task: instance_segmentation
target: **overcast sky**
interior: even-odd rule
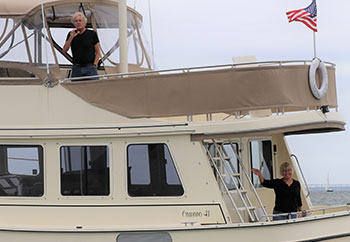
[[[255,55],[259,61],[272,60],[311,60],[313,56],[313,35],[311,30],[301,23],[288,23],[285,12],[306,7],[310,4],[312,0],[214,0],[150,0],[154,48],[156,67],[160,69],[195,66],[225,64],[232,63],[232,56],[240,56]],[[350,0],[317,0],[318,12],[318,31],[316,35],[317,49],[317,55],[320,59],[337,64],[336,69],[339,107],[339,111],[345,116],[346,120],[350,121],[350,61],[349,57],[350,49],[350,34],[347,26],[349,22],[346,11],[350,9]],[[336,133],[288,137],[289,145],[293,153],[298,155],[302,167],[308,183],[325,183],[328,173],[332,184],[350,184],[350,131]],[[150,41],[148,0],[136,0],[136,9],[144,16],[145,29]],[[134,7],[135,0],[128,0],[129,6]]]

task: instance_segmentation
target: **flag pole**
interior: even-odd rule
[[[314,30],[313,33],[313,39],[314,53],[314,58],[318,57],[317,56],[316,51],[316,34]]]

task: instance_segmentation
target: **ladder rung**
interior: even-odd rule
[[[237,190],[242,194],[247,194],[247,190]]]
[[[250,183],[248,183],[248,188],[244,189],[241,179],[242,177],[249,178],[239,155],[239,151],[234,146],[231,142],[229,143],[233,149],[234,153],[233,155],[227,151],[226,147],[224,142],[219,142],[213,139],[207,144],[213,144],[215,152],[215,158],[209,150],[209,146],[206,146],[206,150],[209,158],[212,164],[215,168],[217,172],[220,176],[221,181],[224,187],[225,191],[221,191],[227,194],[234,206],[237,211],[238,215],[242,222],[246,220],[241,216],[242,210],[248,213],[250,221],[258,221],[256,211],[256,207],[253,207],[252,203],[248,195],[248,191],[253,193],[249,195],[255,195],[258,201],[259,207],[263,209],[264,215],[267,215],[266,211],[263,206],[263,204],[258,195],[254,186]],[[233,158],[237,159],[239,166],[243,168],[244,173],[237,173],[237,170],[232,162],[233,162]],[[230,183],[227,183],[227,177],[230,177]],[[231,158],[230,154],[233,156]],[[237,208],[238,203],[239,207]]]
[[[231,194],[242,193],[240,194],[246,196],[247,194],[247,190],[235,189],[234,190],[230,190],[229,193]]]
[[[213,160],[217,161],[222,159],[220,158],[222,157],[213,157]],[[226,156],[222,158],[225,160],[229,160],[232,158],[228,156]]]
[[[234,177],[238,177],[241,175],[238,173],[232,173],[231,175]],[[221,175],[224,177],[228,177],[231,176],[227,173],[222,173]]]
[[[245,208],[247,207],[239,207],[238,210],[240,211],[244,210],[243,211],[247,210],[247,208],[250,210],[254,210],[257,208],[255,207],[251,207],[253,206],[249,207]]]

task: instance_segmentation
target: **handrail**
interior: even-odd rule
[[[212,166],[213,166],[216,172],[216,173],[219,177],[219,181],[220,181],[222,185],[225,190],[226,194],[228,194],[228,196],[228,197],[236,212],[241,222],[241,223],[245,223],[245,222],[241,214],[240,213],[238,208],[237,205],[232,197],[232,196],[229,195],[231,193],[225,184],[225,182],[223,176],[222,176],[220,171],[218,167],[214,161],[214,157],[211,154],[208,148],[203,142],[203,146],[205,151],[208,156]]]
[[[298,169],[302,177],[304,185],[305,185],[307,192],[306,198],[307,197],[310,195],[310,190],[307,183],[304,175],[302,170],[298,159],[296,155],[292,154],[291,153],[291,157],[295,157],[293,158],[295,159],[298,166]]]
[[[331,210],[345,208],[344,211],[350,212],[350,206],[346,205],[342,205],[338,206],[331,206],[324,208],[318,208],[314,209],[306,210],[295,212],[286,213],[272,214],[264,215],[260,217],[260,220],[264,218],[272,218],[278,216],[284,216],[295,215],[299,217],[303,217],[310,216],[314,213],[317,212],[322,211],[322,215],[325,215],[327,210]]]
[[[260,207],[264,213],[265,214],[267,214],[267,212],[264,206],[263,207],[263,203],[254,186],[254,185],[251,180],[247,170],[240,156],[239,155],[238,151],[234,145],[233,144],[231,140],[229,143],[239,163],[239,164],[243,171],[243,173],[248,181],[248,183],[252,189],[251,189],[253,192],[255,196]]]
[[[137,75],[142,75],[146,76],[150,74],[156,74],[176,72],[183,73],[187,73],[191,71],[199,72],[207,70],[226,69],[230,69],[241,66],[248,69],[250,64],[252,67],[256,67],[271,66],[280,66],[294,64],[301,63],[305,65],[312,62],[312,60],[292,60],[290,61],[264,61],[256,62],[234,63],[230,64],[212,65],[206,66],[188,67],[171,69],[157,70],[150,71],[132,72],[125,73],[105,74],[94,76],[100,78],[105,79],[109,77],[117,77],[122,78],[129,77]],[[59,81],[63,83],[71,81],[77,81],[82,79],[86,79],[88,77],[76,77],[74,78],[65,78]],[[327,65],[332,66],[337,66],[333,63],[329,62],[323,62]],[[93,81],[98,81],[97,79]]]
[[[228,171],[229,176],[235,187],[248,214],[251,220],[254,221],[257,217],[256,212],[252,213],[249,209],[249,206],[252,206],[251,202],[248,197],[248,201],[242,196],[245,196],[241,193],[240,189],[240,185],[242,189],[243,188],[242,183],[241,183],[239,178],[234,179],[233,172],[237,172],[232,165],[230,160],[229,164],[230,162],[231,167],[228,167],[228,166],[225,161],[225,157],[228,157],[227,153],[224,147],[222,146],[221,148],[222,152],[219,151],[220,150],[219,146],[215,140],[213,138],[213,144],[215,148],[218,152],[219,156],[224,168]]]

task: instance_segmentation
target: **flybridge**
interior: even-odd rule
[[[117,1],[69,1],[63,0],[61,1],[44,1],[43,7],[40,1],[27,1],[22,7],[15,3],[3,3],[6,8],[0,8],[0,22],[3,27],[0,37],[0,75],[5,83],[11,83],[11,79],[16,84],[24,84],[31,83],[38,84],[45,83],[52,87],[65,77],[69,77],[72,61],[71,55],[63,52],[62,48],[68,31],[73,27],[71,16],[76,12],[83,12],[88,20],[87,27],[95,30],[99,36],[102,56],[98,74],[118,73],[123,62],[127,62],[130,71],[150,70],[153,66],[143,29],[142,16],[133,9],[124,7],[128,10],[125,17],[126,39],[129,46],[125,51],[120,31],[123,25],[118,15],[119,5]],[[121,57],[120,52],[126,52],[128,57]],[[27,80],[18,80],[18,78],[27,78]]]
[[[239,116],[258,110],[269,110],[273,113],[280,113],[325,108],[338,108],[335,83],[335,66],[331,63],[316,63],[309,61],[293,61],[259,62],[157,71],[151,71],[153,67],[142,28],[142,16],[133,9],[127,8],[127,38],[129,42],[128,59],[128,74],[121,73],[123,61],[119,55],[122,51],[119,30],[121,25],[118,14],[119,6],[117,1],[95,1],[91,0],[81,1],[44,1],[43,8],[45,18],[43,22],[41,1],[32,0],[20,7],[17,3],[4,3],[7,8],[0,9],[0,20],[3,24],[4,28],[0,36],[0,85],[37,85],[44,84],[49,87],[59,84],[90,104],[128,118],[144,118],[205,115],[209,117],[213,114],[222,113]],[[88,20],[87,26],[94,29],[99,35],[102,53],[101,62],[98,72],[100,81],[86,82],[75,83],[76,79],[71,79],[72,57],[61,50],[67,34],[72,27],[71,16],[78,11],[83,12]],[[322,81],[320,89],[318,85],[320,80],[317,69],[320,65],[322,74]]]

